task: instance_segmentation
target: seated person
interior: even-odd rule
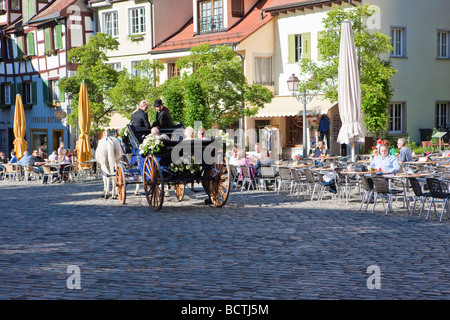
[[[244,166],[248,167],[248,171],[251,182],[252,183],[254,184],[254,180],[256,172],[253,165],[248,158],[246,158],[245,154],[245,150],[241,149],[238,152],[238,162],[239,166]],[[239,177],[239,181],[242,182],[243,182],[244,179],[242,170],[241,172],[240,170]]]
[[[157,137],[161,140],[170,140],[169,136],[168,136],[165,134],[161,134],[158,128],[157,127],[153,127],[151,130],[152,137],[153,136]]]
[[[257,160],[256,164],[254,168],[256,171],[256,177],[259,177],[261,174],[261,167],[264,166],[270,166],[272,163],[272,161],[268,150],[267,149],[263,149],[261,153],[261,158]]]
[[[9,162],[11,164],[17,163],[18,161],[17,156],[16,158],[16,153],[13,149],[13,151],[11,151],[11,158]]]
[[[388,145],[389,151],[389,155],[391,155],[395,156],[396,153],[395,150],[390,144],[389,140],[385,139],[384,141],[383,139],[383,145],[384,143],[387,147]]]
[[[5,156],[4,152],[0,151],[0,169],[4,169],[6,167],[3,165],[7,163],[7,158]]]
[[[63,157],[62,161],[66,164],[60,166],[60,175],[64,181],[68,180],[68,173],[70,169],[70,164],[74,164],[74,158],[72,153],[71,150],[67,149],[66,148],[63,152]],[[54,178],[54,183],[57,179],[58,181],[58,178]],[[51,169],[53,171],[54,171],[52,167]]]
[[[52,162],[56,162],[58,159],[57,151],[55,149],[49,157],[49,161]]]
[[[406,141],[404,138],[400,138],[399,140],[398,138],[397,145],[398,147],[400,152],[398,160],[399,160],[399,163],[407,162],[411,162],[412,160],[412,153],[410,148],[406,147]]]
[[[7,159],[3,151],[0,151],[0,162],[1,164],[5,164],[7,163]]]
[[[314,152],[314,153],[313,157],[316,158],[325,157],[323,156],[329,155],[329,152],[326,148],[325,150],[325,145],[323,141],[321,139],[319,142],[318,140],[317,148]]]
[[[147,109],[148,111],[148,103],[146,100],[142,100],[137,108],[133,113],[131,117],[131,122],[134,127],[137,131],[141,131],[150,130],[151,128],[148,118]]]
[[[30,164],[30,161],[32,157],[32,155],[30,155],[28,151],[25,151],[23,156],[17,163],[17,164],[22,165]]]
[[[184,131],[184,139],[189,140],[191,140],[195,138],[195,132],[193,128],[191,127],[186,127]]]
[[[32,167],[34,172],[37,173],[42,174],[44,173],[42,165],[46,163],[44,159],[40,156],[38,150],[34,150],[28,164],[30,164]],[[47,177],[45,176],[42,181],[42,183],[46,183],[46,179]],[[21,161],[23,159],[22,157]]]
[[[206,130],[203,128],[202,128],[198,130],[198,138],[204,140],[209,140],[209,138],[207,136]]]
[[[39,147],[38,150],[39,156],[44,159],[47,159],[48,157],[48,156],[43,147]]]
[[[384,144],[383,143],[380,147],[380,155],[379,155],[375,157],[374,158],[370,164],[370,167],[375,169],[383,173],[391,173],[389,174],[395,173],[400,170],[400,165],[398,160],[395,156],[389,155],[389,147]]]
[[[152,127],[165,128],[172,127],[173,125],[173,120],[169,109],[165,107],[163,101],[160,99],[156,99],[154,102],[154,107],[156,108],[157,112],[156,116],[156,120],[153,124]]]

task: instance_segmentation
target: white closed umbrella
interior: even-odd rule
[[[362,124],[361,95],[359,74],[357,58],[352,29],[352,25],[350,21],[343,21],[341,28],[341,35],[339,59],[338,74],[338,98],[339,110],[342,126],[338,135],[337,142],[341,144],[352,144],[352,161],[356,161],[355,143],[360,142],[364,142],[365,136]]]

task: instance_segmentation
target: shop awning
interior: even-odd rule
[[[295,97],[291,96],[278,96],[273,98],[271,103],[265,105],[265,107],[260,109],[254,117],[258,118],[271,117],[285,117],[301,115],[303,114],[303,103],[299,102]],[[331,102],[326,99],[325,100],[323,95],[317,95],[306,106],[306,114],[312,116],[316,115],[325,114],[329,111],[328,110],[337,104],[337,102]]]

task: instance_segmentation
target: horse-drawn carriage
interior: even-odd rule
[[[182,139],[179,133],[183,131],[182,127],[159,130],[168,136],[171,140],[160,140],[162,144],[157,152],[140,150],[143,140],[151,132],[138,131],[131,124],[127,125],[129,133],[127,147],[131,154],[128,163],[121,162],[116,171],[116,185],[120,202],[124,204],[126,200],[126,185],[142,183],[148,204],[156,211],[161,210],[164,200],[165,188],[169,189],[173,187],[178,202],[183,199],[186,187],[195,183],[201,183],[214,206],[219,207],[223,206],[228,198],[230,187],[229,168],[225,154],[225,145],[221,139],[200,140],[196,139],[191,140]]]

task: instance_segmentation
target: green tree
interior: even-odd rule
[[[183,73],[183,80],[195,78],[200,84],[203,89],[204,96],[204,100],[209,110],[209,115],[211,118],[211,122],[223,126],[229,125],[234,121],[245,116],[257,114],[259,108],[270,102],[273,95],[271,91],[261,85],[255,84],[249,85],[243,72],[241,60],[235,53],[231,47],[225,45],[221,46],[211,47],[208,42],[197,47],[191,48],[191,55],[178,59],[177,64],[178,70],[192,70],[191,74]]]
[[[104,63],[108,61],[106,54],[107,51],[117,50],[119,42],[108,35],[103,33],[99,33],[91,37],[86,45],[72,49],[68,53],[68,61],[77,65],[77,73],[75,76],[62,78],[59,82],[59,86],[62,91],[72,94],[73,98],[71,105],[72,111],[68,118],[69,125],[78,126],[78,106],[80,86],[83,81],[86,83],[88,90],[92,121],[91,128],[91,132],[96,132],[101,127],[109,123],[110,115],[113,110],[105,101],[105,96],[115,85],[120,74],[110,66]]]
[[[164,101],[165,106],[171,111],[171,115],[174,122],[185,123],[185,116],[184,112],[185,106],[184,95],[185,97],[184,89],[184,85],[179,77],[175,76],[170,79],[163,84],[162,94]]]
[[[365,21],[375,13],[368,4],[347,10],[337,7],[332,9],[323,21],[324,29],[318,43],[318,49],[322,57],[322,61],[316,62],[309,59],[303,59],[300,64],[301,73],[303,77],[299,85],[299,92],[310,91],[322,91],[326,98],[332,101],[338,101],[337,83],[340,43],[340,29],[343,21],[351,21],[354,37],[355,46],[357,51],[360,76],[361,92],[361,102],[364,121],[368,130],[377,133],[386,129],[389,117],[388,108],[393,92],[390,80],[397,71],[392,66],[390,62],[381,59],[381,55],[392,51],[392,47],[388,36],[379,32],[368,30]]]
[[[186,103],[185,116],[185,125],[190,126],[194,128],[196,121],[202,121],[202,127],[206,129],[211,129],[212,120],[207,103],[205,91],[201,83],[197,77],[187,78],[185,82],[185,99]]]
[[[116,84],[108,93],[108,101],[111,107],[127,118],[131,118],[131,115],[139,104],[141,100],[147,100],[150,106],[152,105],[153,101],[161,96],[162,88],[155,85],[159,80],[159,72],[164,69],[163,64],[156,60],[150,60],[146,59],[138,62],[135,67],[137,73],[134,75],[129,73],[126,69],[121,71]],[[156,113],[154,108],[149,108],[150,116],[151,117]]]

